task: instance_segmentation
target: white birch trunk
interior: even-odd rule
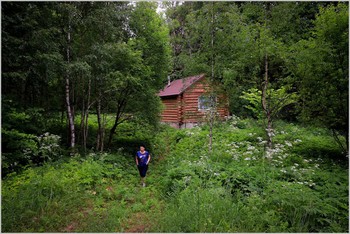
[[[74,115],[70,101],[70,80],[69,71],[67,71],[66,78],[65,89],[65,93],[66,91],[65,97],[67,109],[67,113],[69,128],[70,142],[69,146],[72,148],[76,147],[75,146],[75,132],[74,119]],[[67,58],[67,63],[69,66],[70,62],[70,50],[71,34],[70,29],[71,31],[70,21],[69,23],[69,27],[67,37],[68,41],[67,50],[66,48]]]

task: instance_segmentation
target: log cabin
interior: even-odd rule
[[[216,106],[216,111],[219,118],[223,119],[229,115],[228,102],[224,95],[218,95],[216,96],[210,95],[213,89],[204,74],[188,77],[170,82],[168,77],[168,83],[158,94],[160,97],[164,106],[161,116],[161,121],[168,124],[173,127],[178,128],[191,128],[205,121],[205,115],[214,102]]]

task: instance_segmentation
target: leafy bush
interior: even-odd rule
[[[40,108],[30,108],[24,111],[19,109],[15,109],[8,104],[9,100],[6,100],[2,109],[2,156],[2,175],[3,177],[9,173],[21,170],[21,168],[32,164],[40,164],[49,160],[57,160],[63,153],[60,146],[60,136],[48,133],[48,129],[52,129],[53,125],[57,125],[57,118],[53,117],[47,118],[44,114],[44,110]],[[63,131],[60,128],[57,132],[58,134]]]

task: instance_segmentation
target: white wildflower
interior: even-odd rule
[[[247,149],[248,150],[255,150],[255,147],[250,145],[249,145]]]
[[[236,160],[238,159],[238,155],[234,154],[233,153],[232,157],[235,161]]]

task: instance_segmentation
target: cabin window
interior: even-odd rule
[[[207,110],[215,106],[216,102],[216,97],[214,96],[203,95],[198,98],[198,110]]]

